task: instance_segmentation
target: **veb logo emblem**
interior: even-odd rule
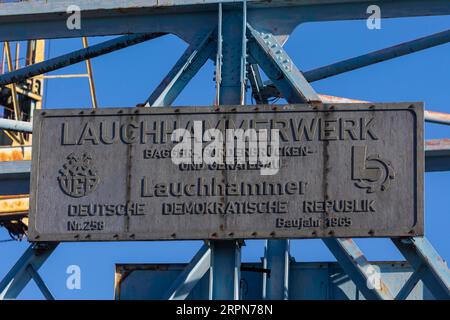
[[[74,153],[72,153],[66,157],[67,161],[59,172],[58,181],[63,192],[72,197],[77,198],[85,196],[95,189],[99,181],[95,167],[92,164],[92,157],[88,154],[84,153],[81,157],[77,157]]]

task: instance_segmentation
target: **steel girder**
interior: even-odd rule
[[[367,260],[362,252],[354,242],[352,239],[339,239],[328,238],[322,240],[328,248],[333,254],[340,265],[362,293],[366,299],[377,300],[393,300],[394,298],[387,285],[381,278],[378,286],[369,287],[370,277],[374,271],[373,267]]]
[[[312,82],[354,70],[367,66],[402,56],[450,42],[450,30],[446,30],[441,32],[420,38],[397,45],[372,52],[366,54],[318,68],[304,73],[305,77],[308,81]]]
[[[27,121],[14,120],[1,118],[0,121],[0,128],[3,129],[13,131],[25,132],[30,133],[32,132],[32,123]]]
[[[266,240],[263,262],[263,269],[270,270],[270,274],[266,273],[263,274],[263,284],[262,295],[263,299],[272,300],[289,300],[289,274],[291,258],[290,253],[290,240]]]
[[[56,248],[59,243],[47,243],[45,244],[31,244],[29,247],[0,283],[0,299],[15,299],[25,287],[31,279],[34,279],[39,288],[47,299],[53,299],[53,297],[42,279],[37,272]]]
[[[238,241],[224,240],[216,240],[210,242],[211,252],[211,263],[209,271],[209,300],[240,300],[240,279],[241,257],[241,245]]]
[[[152,33],[148,34],[143,34],[123,36],[91,46],[41,62],[13,71],[12,71],[0,76],[0,86],[20,82],[26,79],[42,74],[53,71],[93,58],[112,52],[152,39],[165,35],[164,33]]]
[[[148,99],[145,106],[159,107],[166,106],[170,106],[184,88],[206,62],[209,59],[215,54],[217,45],[216,40],[217,36],[216,32],[210,32],[207,36],[198,43],[189,46],[171,70],[154,91]]]
[[[252,58],[265,72],[285,98],[290,103],[302,103],[300,102],[314,103],[322,101],[305,78],[301,71],[297,68],[292,60],[285,51],[282,46],[272,34],[258,31],[248,24],[247,27],[250,38],[249,44],[249,53]]]
[[[412,283],[417,282],[417,278],[420,278],[436,299],[443,299],[450,300],[450,271],[446,263],[439,255],[428,240],[424,237],[413,237],[405,239],[397,238],[392,238],[393,242],[402,254],[408,261],[415,270],[411,280]]]
[[[133,0],[128,1],[114,0],[102,0],[93,2],[89,0],[61,0],[53,1],[35,0],[33,1],[1,4],[0,17],[0,41],[60,38],[138,33],[174,33],[190,43],[200,29],[212,29],[216,23],[216,13],[219,2],[240,7],[241,2],[232,0],[223,1],[213,0],[202,1],[192,0],[159,1]],[[307,0],[294,2],[286,0],[265,1],[259,0],[248,0],[248,21],[258,28],[286,38],[302,22],[362,19],[367,18],[366,8],[370,5],[377,5],[381,7],[381,13],[383,18],[450,14],[450,7],[447,0],[380,0],[376,1],[366,0]],[[70,14],[66,11],[72,4],[81,8],[82,26],[79,30],[71,30],[66,27],[66,21]]]
[[[172,285],[167,291],[163,298],[165,300],[182,300],[186,299],[189,294],[198,282],[209,270],[211,266],[211,248],[205,244],[199,250],[189,264],[177,278]]]

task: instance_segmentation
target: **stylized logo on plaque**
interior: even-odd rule
[[[63,165],[63,169],[59,171],[60,175],[58,177],[59,184],[64,193],[75,198],[79,198],[87,195],[93,191],[98,184],[100,179],[97,175],[97,171],[93,165],[93,157],[85,152],[80,157],[72,153],[66,157],[67,162]]]
[[[352,146],[352,179],[356,180],[355,185],[360,188],[367,189],[367,193],[372,193],[376,191],[384,191],[388,189],[392,180],[395,178],[395,173],[389,161],[383,159],[377,154],[367,156],[367,146]]]

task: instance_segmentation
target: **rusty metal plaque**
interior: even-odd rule
[[[423,181],[424,161],[423,138],[423,107],[421,103],[403,104],[360,104],[263,106],[208,108],[133,108],[89,110],[36,110],[34,121],[29,234],[30,241],[111,241],[201,239],[359,237],[390,237],[423,235]]]

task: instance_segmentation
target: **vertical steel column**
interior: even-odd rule
[[[243,36],[245,32],[243,20],[246,16],[235,10],[227,9],[224,4],[219,4],[218,39],[217,59],[216,60],[216,78],[218,89],[216,99],[219,105],[226,104],[243,104],[245,101],[245,89],[242,88],[245,84],[245,78],[242,73],[246,71],[246,60],[244,56],[246,53],[246,42]],[[211,241],[211,259],[210,276],[209,299],[214,300],[220,299],[237,300],[240,298],[239,288],[240,282],[241,246],[238,241]],[[224,181],[228,177],[224,175]],[[246,8],[244,5],[244,12]]]
[[[274,300],[287,300],[289,297],[289,286],[290,250],[290,244],[289,240],[267,240],[265,247],[265,255],[262,268],[270,270],[270,274],[264,273],[263,278],[263,294],[262,292],[263,299]]]
[[[243,78],[242,75],[242,67],[243,55],[247,54],[243,50],[243,45],[244,41],[243,36],[243,16],[241,12],[237,10],[227,9],[226,5],[222,5],[222,24],[221,28],[222,34],[219,34],[219,41],[222,47],[221,60],[222,63],[221,68],[220,81],[219,104],[241,104],[244,99],[242,95]],[[222,40],[220,41],[220,36]]]
[[[211,253],[210,279],[209,288],[209,300],[240,300],[240,291],[239,289],[240,283],[241,250],[239,241],[231,241],[213,241],[210,243]]]

